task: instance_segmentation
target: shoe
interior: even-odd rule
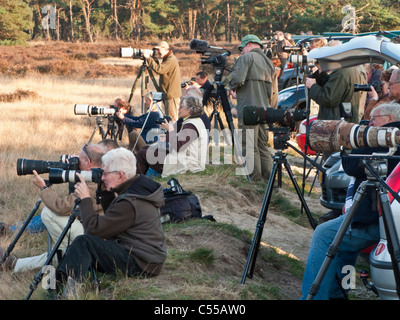
[[[0,236],[4,235],[8,235],[12,233],[11,230],[10,226],[9,225],[2,222],[0,222]]]
[[[341,215],[341,211],[332,210],[327,213],[319,217],[319,221],[320,220],[324,222],[334,219],[340,216]]]
[[[15,255],[9,255],[5,260],[4,262],[0,264],[0,271],[13,271],[15,267],[16,263],[18,259]],[[6,252],[7,251],[2,248],[0,248],[0,261],[2,261],[3,257]]]

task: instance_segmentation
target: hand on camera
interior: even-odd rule
[[[310,89],[312,85],[316,84],[316,79],[312,78],[308,78],[307,76],[306,80],[305,85],[308,89]]]
[[[367,94],[370,100],[378,100],[379,96],[378,98],[378,94],[375,89],[374,86],[370,86],[371,90],[372,91],[368,91]]]
[[[74,187],[75,188],[75,192],[78,196],[81,199],[91,197],[89,188],[88,187],[85,181],[80,173],[76,173],[80,180],[80,182],[77,182]]]
[[[34,184],[35,185],[41,189],[47,186],[46,185],[46,184],[44,179],[40,176],[39,175],[36,170],[33,170],[33,176],[34,174],[32,181]]]
[[[163,123],[161,124],[161,128],[167,130],[169,132],[174,131],[174,127],[173,124],[166,119],[165,119]]]

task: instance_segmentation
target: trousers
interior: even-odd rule
[[[129,276],[135,276],[144,275],[131,254],[126,249],[115,242],[110,240],[105,240],[96,236],[85,234],[77,237],[72,243],[68,249],[57,271],[58,279],[66,279],[66,277],[71,277],[80,282],[83,282],[91,266],[97,271],[113,274],[120,272]]]
[[[378,223],[371,225],[365,225],[355,228],[349,227],[339,246],[339,250],[332,260],[326,273],[320,284],[320,287],[313,300],[328,300],[332,298],[339,298],[343,297],[343,290],[340,283],[336,280],[336,275],[343,279],[343,267],[349,265],[354,266],[358,255],[360,251],[379,242],[380,236]],[[306,299],[309,293],[310,288],[316,277],[322,265],[329,247],[332,243],[346,215],[342,215],[337,218],[318,225],[313,234],[312,238],[307,262],[302,285],[302,299]]]

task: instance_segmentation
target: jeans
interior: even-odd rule
[[[348,273],[342,273],[342,268],[347,265],[354,265],[360,251],[379,242],[380,237],[378,224],[372,225],[364,225],[363,227],[353,228],[349,227],[339,245],[339,249],[334,258],[332,259],[323,279],[320,284],[319,289],[313,300],[327,300],[331,298],[339,298],[343,297],[343,290],[336,279],[336,273],[340,279]],[[312,239],[302,285],[302,299],[306,299],[308,295],[310,287],[314,281],[326,256],[328,249],[332,242],[344,219],[345,215],[342,215],[337,218],[326,222],[318,226],[315,230]]]
[[[38,233],[42,232],[47,229],[46,228],[41,219],[41,216],[40,215],[36,216],[35,216],[31,219],[26,228],[25,231],[31,233]],[[24,223],[18,223],[14,225],[10,227],[10,228],[13,233],[19,231],[23,224]]]

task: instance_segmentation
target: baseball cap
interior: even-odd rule
[[[154,47],[157,48],[164,48],[169,49],[169,46],[167,42],[163,41],[162,41],[156,46]]]
[[[239,47],[238,47],[240,51],[250,42],[259,44],[262,48],[263,47],[263,43],[262,45],[261,41],[258,36],[250,34],[243,37],[243,38],[241,43]]]

